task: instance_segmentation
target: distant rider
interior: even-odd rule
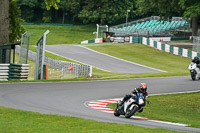
[[[132,94],[125,95],[125,96],[120,104],[120,105],[124,104],[124,102],[131,98],[133,96],[135,96],[136,98],[138,92],[139,93],[143,93],[144,99],[144,100],[146,103],[146,99],[148,95],[147,90],[147,84],[145,83],[141,83],[138,88],[136,88],[130,93]],[[141,106],[138,112],[142,112],[143,110],[143,109]],[[145,106],[145,104],[144,102],[144,105],[142,106]]]
[[[195,56],[193,60],[191,61],[195,63],[196,63],[198,68],[200,68],[200,61],[198,57],[199,56]]]

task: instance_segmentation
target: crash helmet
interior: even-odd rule
[[[198,56],[196,56],[195,55],[194,60],[198,61],[196,60],[199,60]]]
[[[139,89],[142,93],[146,93],[147,89],[147,84],[146,83],[142,83],[139,85]]]

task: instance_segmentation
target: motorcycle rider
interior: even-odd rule
[[[198,57],[199,56],[195,56],[193,60],[191,61],[195,63],[196,63],[198,68],[200,68],[200,61]]]
[[[144,99],[144,105],[142,106],[145,106],[147,95],[148,97],[147,88],[147,84],[145,83],[141,83],[138,88],[134,88],[134,90],[130,93],[132,94],[129,94],[125,95],[125,96],[122,101],[121,100],[120,106],[124,104],[124,102],[131,98],[132,96],[136,97],[137,95],[137,93],[143,93]],[[143,109],[141,106],[138,112],[142,112],[143,110]]]

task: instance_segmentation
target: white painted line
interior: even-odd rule
[[[82,64],[83,64],[97,68],[104,71],[111,72],[107,70],[105,70],[104,69],[94,66],[93,66],[89,64],[84,63],[70,58],[63,56],[59,54],[57,54],[53,52],[46,50],[44,50],[52,54],[62,57],[66,59],[69,59],[73,61],[78,62]]]
[[[107,56],[115,59],[129,63],[143,67],[147,68],[158,71],[163,72],[167,72],[159,69],[157,69],[143,65],[139,64],[129,61],[118,58],[107,54],[96,51],[89,48],[85,47],[79,45],[79,46],[87,49],[94,52]]]
[[[121,98],[114,98],[116,99],[104,100],[97,100],[89,102],[85,102],[84,104],[87,108],[88,107],[102,111],[108,113],[114,113],[114,110],[107,107],[106,105],[109,103],[116,103],[117,101],[123,99]],[[145,118],[137,116],[133,116],[130,118],[142,119],[140,120],[145,120],[149,121],[154,122],[165,124],[180,126],[187,127],[185,126],[189,126],[187,124],[177,123],[163,121],[150,119],[149,118]],[[162,95],[166,95],[164,94],[159,94]],[[101,104],[104,104],[102,107]],[[191,91],[189,92],[193,92],[195,91]],[[180,93],[179,91],[178,93]],[[158,95],[157,93],[156,95]]]
[[[189,93],[200,92],[200,90],[195,90],[197,91],[190,91],[178,92],[168,93],[154,94],[148,95],[151,96],[162,95],[175,94]]]

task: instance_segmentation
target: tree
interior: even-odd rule
[[[59,6],[62,10],[62,14],[63,12],[62,17],[62,24],[66,23],[65,22],[65,17],[68,13],[66,12],[70,12],[71,9],[73,9],[70,5],[69,1],[67,0],[62,0],[59,4]]]
[[[116,21],[117,21],[122,18],[125,18],[126,14],[126,10],[129,9],[129,10],[133,10],[133,1],[129,0],[119,0],[121,1],[115,0],[94,0],[85,0],[83,4],[83,5],[82,9],[78,15],[78,17],[84,22],[82,23],[98,22],[101,24],[111,24]]]
[[[38,0],[18,0],[17,3],[20,7],[22,13],[23,11],[23,14],[21,14],[22,19],[23,19],[27,22],[32,22],[34,19],[34,9],[36,6],[38,2]]]
[[[9,27],[12,27],[14,29],[12,30],[11,31],[11,35],[15,29],[16,31],[17,27],[11,26],[9,26],[10,24],[9,17],[9,0],[0,0],[0,45],[11,42],[9,40]],[[57,7],[56,3],[60,1],[58,0],[45,0],[45,2],[47,5],[47,9],[50,9],[50,6],[52,6],[56,8],[57,8]],[[15,23],[14,22],[15,26],[19,24],[15,24],[21,22],[18,20],[20,19],[14,19],[16,23]],[[14,38],[17,38],[18,34],[19,36],[18,32],[15,31],[15,35],[16,35]],[[10,11],[13,11],[14,14],[14,8],[13,10],[12,7]],[[17,1],[14,0],[10,0],[10,2],[16,1],[15,2]],[[19,17],[21,15],[15,15]],[[18,28],[19,31],[21,29],[19,28]],[[12,16],[11,14],[10,16]],[[14,37],[10,37],[12,38]]]
[[[164,0],[160,1],[154,0],[136,0],[136,10],[138,11],[136,11],[138,15],[150,14],[157,15],[163,18],[164,19],[166,19],[175,15],[179,15],[178,16],[182,15],[183,11],[178,4],[177,0]]]
[[[192,22],[192,35],[195,36],[197,35],[198,31],[198,19],[200,15],[200,7],[199,9],[200,5],[200,1],[194,0],[180,0],[179,4],[182,8],[183,9],[185,10],[184,15],[184,17],[189,18],[191,18]]]
[[[0,45],[4,44],[9,42],[9,0],[0,0]]]
[[[50,10],[51,5],[52,6],[56,9],[58,9],[57,3],[61,2],[59,1],[61,0],[45,0],[45,5],[46,3],[47,10]]]
[[[20,18],[21,14],[20,9],[17,5],[16,0],[12,0],[11,2],[10,0],[9,8],[10,6],[9,11],[9,20],[10,18],[9,25],[9,39],[11,43],[12,43],[16,42],[17,38],[19,41],[21,37],[21,34],[25,32],[24,28],[20,25],[21,22],[25,22]]]

